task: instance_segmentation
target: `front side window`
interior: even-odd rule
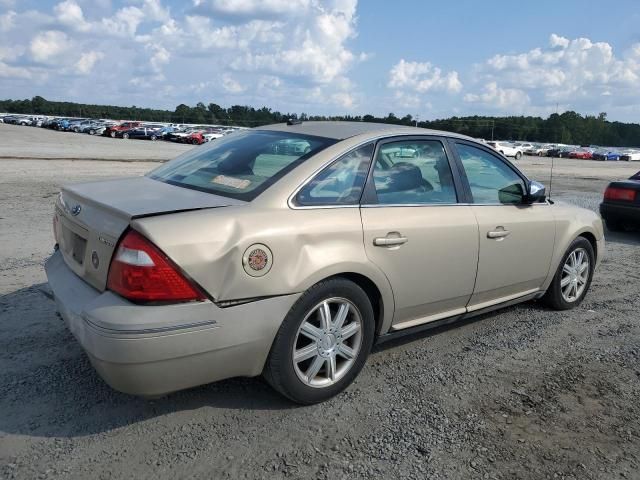
[[[358,204],[366,178],[374,147],[372,143],[353,150],[342,157],[323,170],[300,190],[296,198],[296,204],[303,206],[334,205],[351,205]]]
[[[255,130],[247,130],[223,137],[205,147],[196,148],[154,170],[148,174],[151,178],[175,185],[242,200],[251,201],[288,172],[307,159],[335,142],[331,139],[279,131]]]
[[[515,204],[522,203],[525,193],[525,183],[519,175],[499,158],[482,149],[466,144],[456,143],[457,149],[470,186],[474,203],[489,204]]]
[[[373,176],[377,198],[379,204],[441,204],[456,203],[457,199],[451,170],[442,142],[434,140],[411,140],[386,143],[380,147],[376,156]]]

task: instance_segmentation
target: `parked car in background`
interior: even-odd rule
[[[65,186],[55,204],[54,218],[55,253],[46,262],[47,277],[60,313],[101,376],[114,388],[131,394],[155,396],[231,377],[263,375],[276,390],[295,402],[310,404],[327,400],[348,387],[363,367],[374,342],[477,315],[506,305],[538,298],[560,311],[577,307],[585,297],[604,249],[603,222],[595,212],[560,202],[546,202],[544,186],[527,177],[497,151],[462,135],[416,128],[361,122],[309,122],[273,125],[238,132],[187,153],[141,177]]]
[[[600,213],[608,229],[612,231],[619,231],[640,226],[640,172],[638,172],[626,180],[610,182],[606,189],[603,201],[600,205]]]
[[[568,156],[569,158],[580,159],[592,159],[593,157],[593,151],[589,149],[585,148],[580,148],[571,151]]]
[[[160,128],[156,127],[140,127],[128,130],[122,132],[122,137],[126,139],[128,138],[133,139],[146,139],[154,141],[158,139],[160,136],[158,132]]]
[[[615,151],[601,150],[597,150],[593,152],[592,157],[594,160],[611,161],[616,161],[620,160],[621,154]]]
[[[124,122],[114,125],[110,126],[105,129],[103,133],[104,136],[109,136],[113,138],[117,138],[119,131],[121,137],[123,131],[132,129],[140,126],[140,122]]]
[[[553,145],[549,145],[537,144],[529,148],[525,151],[525,154],[533,156],[547,156],[548,151],[552,148],[553,148]]]
[[[502,154],[507,157],[513,157],[517,160],[521,158],[523,154],[523,150],[521,147],[511,143],[495,141],[491,141],[486,143]]]
[[[627,149],[629,150],[624,150],[621,154],[620,160],[627,161],[640,161],[640,150],[639,150]]]

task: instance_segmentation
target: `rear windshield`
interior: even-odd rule
[[[186,154],[175,159],[154,170],[148,174],[151,178],[171,184],[246,201],[251,201],[281,177],[307,159],[335,142],[333,139],[275,131],[255,130],[248,130],[232,134],[216,140],[204,147],[195,147]]]

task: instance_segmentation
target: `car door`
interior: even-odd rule
[[[365,250],[368,258],[384,272],[392,287],[395,305],[392,329],[400,329],[464,313],[467,304],[473,292],[478,258],[478,226],[471,207],[458,202],[461,184],[455,164],[450,163],[446,141],[438,137],[419,136],[387,139],[378,143],[361,204],[361,213]]]
[[[555,240],[555,220],[548,202],[529,204],[523,203],[528,180],[508,161],[481,145],[461,140],[454,140],[456,157],[479,228],[479,258],[476,285],[468,306],[469,312],[507,301],[539,291],[549,271]]]

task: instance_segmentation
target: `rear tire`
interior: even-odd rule
[[[112,138],[116,138],[116,133],[115,131],[111,131],[110,134],[110,135]]]
[[[515,157],[516,160],[518,160],[522,157],[522,153],[520,152],[516,152]]]
[[[129,139],[129,135],[128,133],[124,133],[122,136],[123,139]]]
[[[588,291],[592,280],[595,264],[595,254],[591,244],[585,237],[578,237],[571,244],[563,256],[549,288],[543,297],[543,301],[550,307],[556,310],[567,310],[575,308],[582,302]]]
[[[373,343],[375,326],[373,308],[367,295],[357,284],[342,278],[333,278],[314,285],[298,299],[285,318],[274,340],[263,374],[268,383],[277,391],[294,402],[301,404],[312,404],[324,401],[340,393],[351,384],[364,365]]]

